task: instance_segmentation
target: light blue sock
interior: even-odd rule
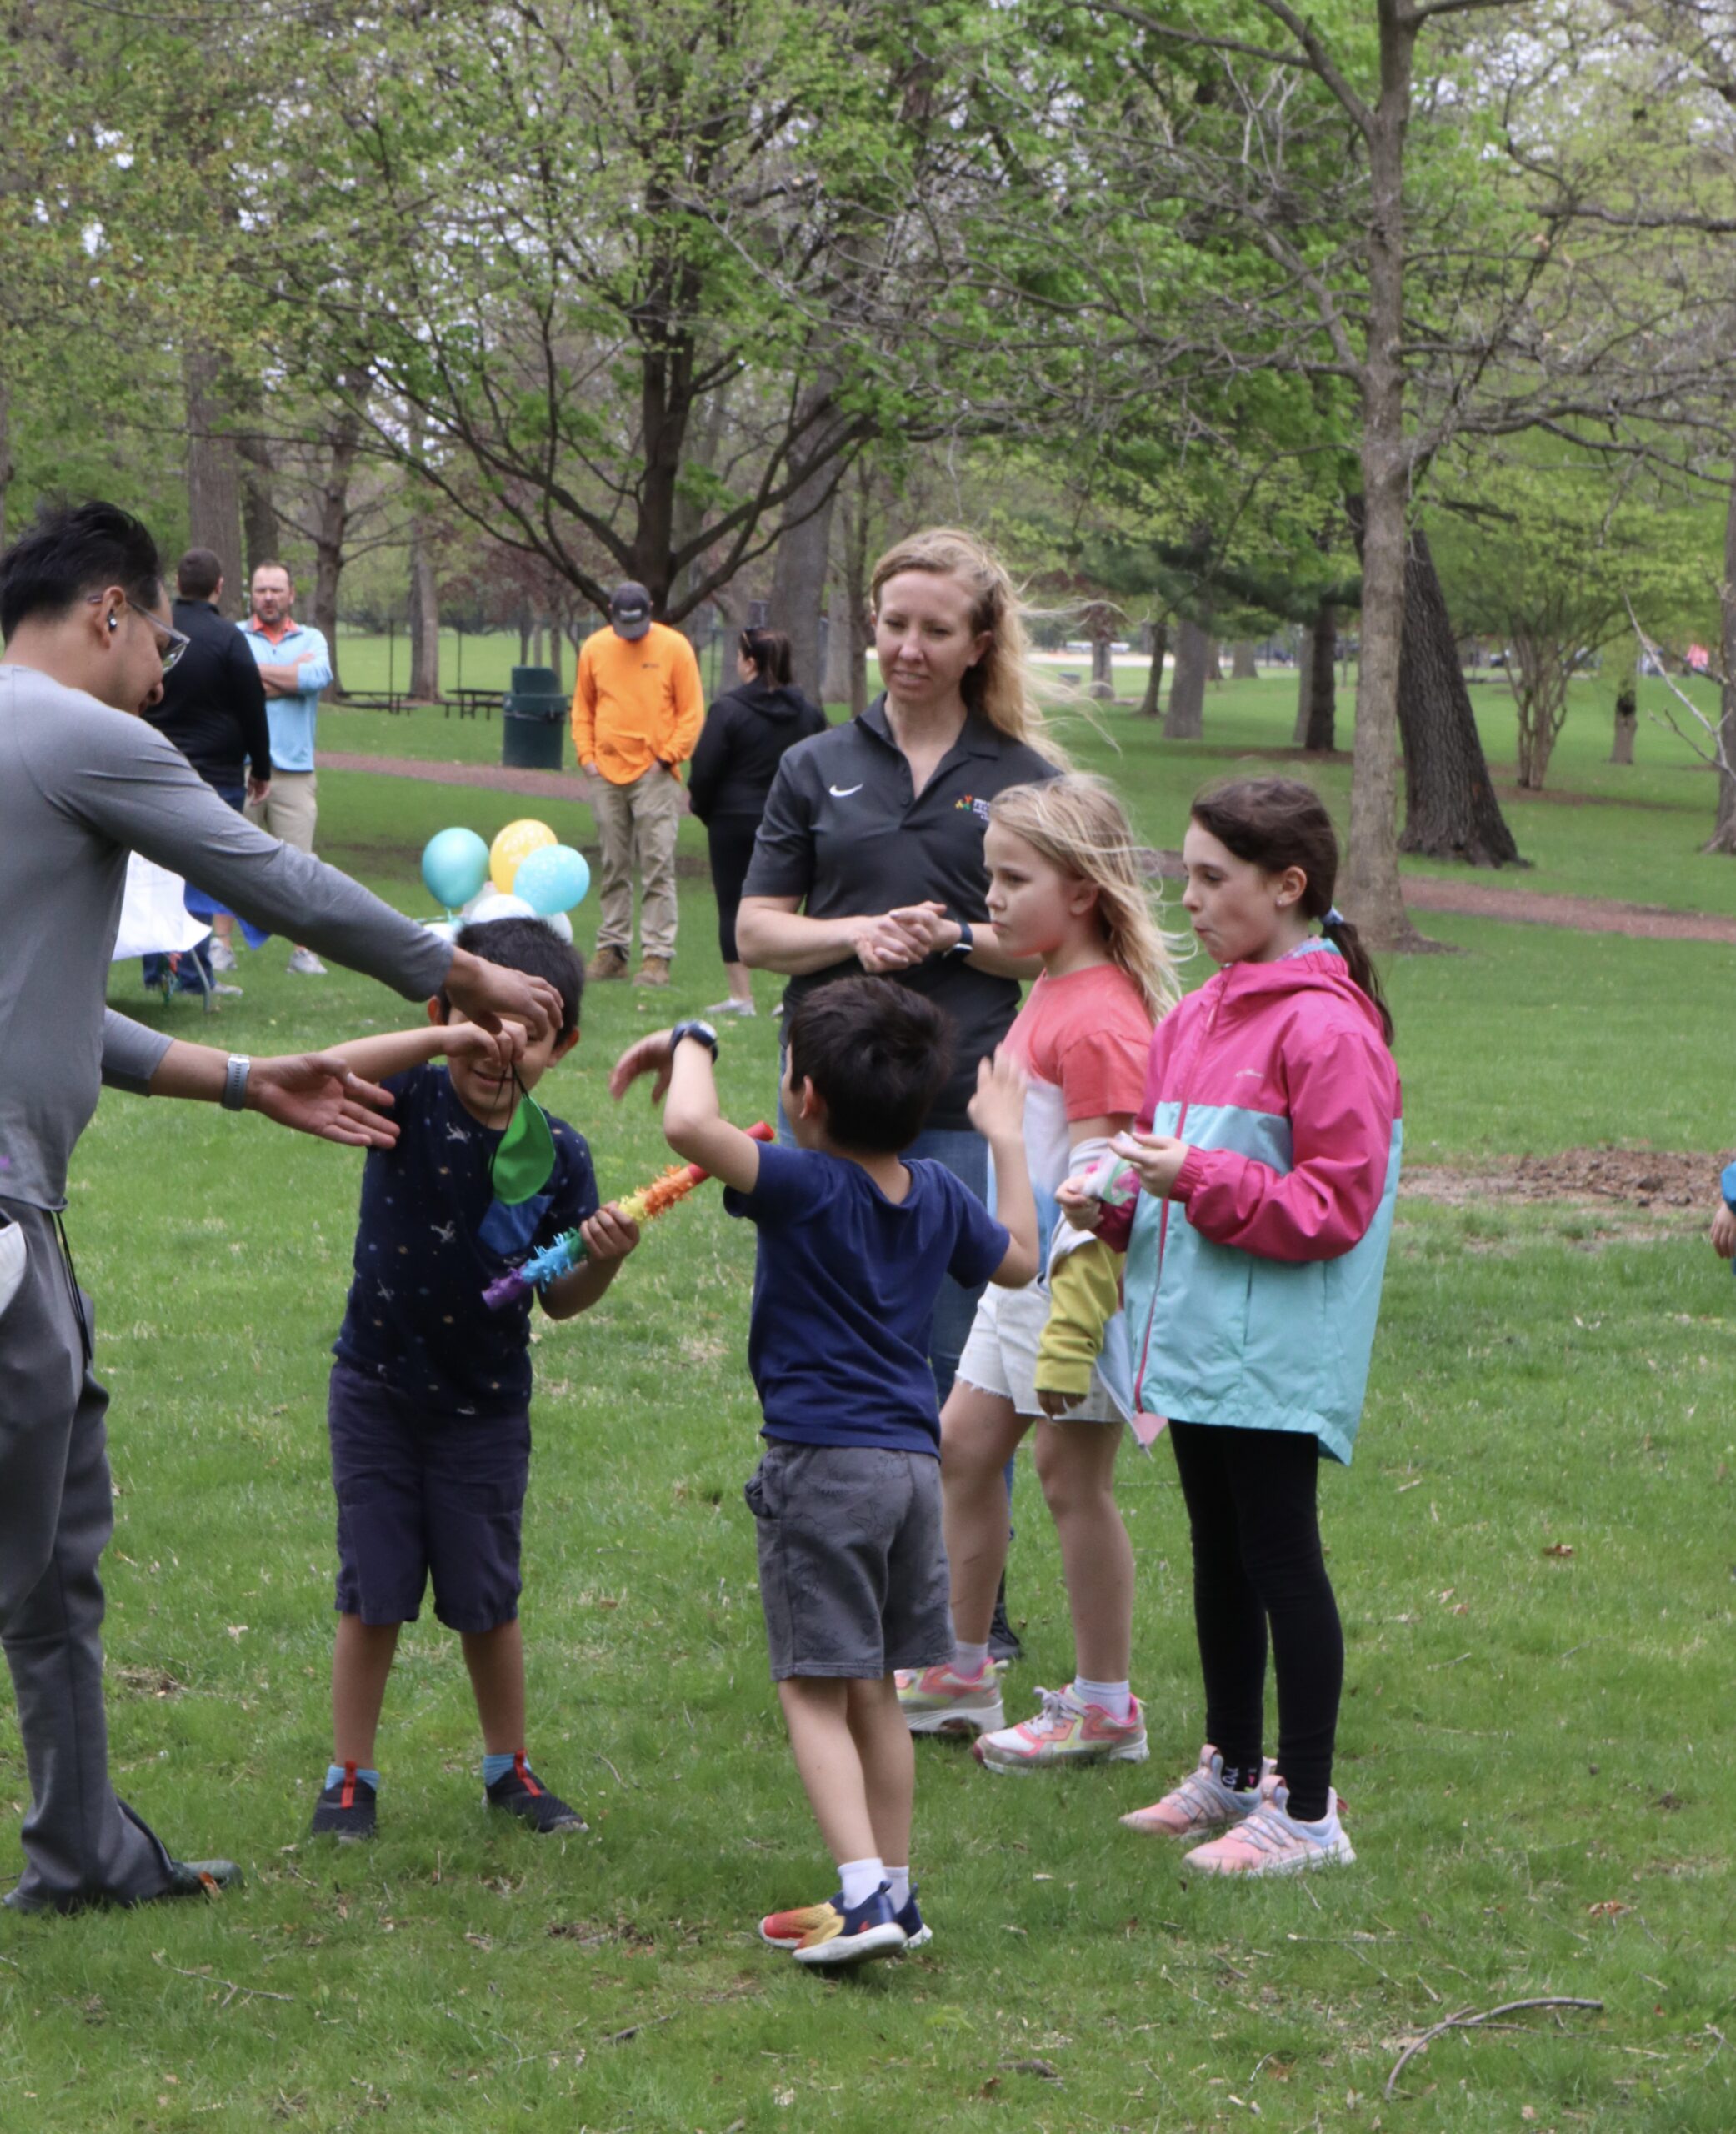
[[[483,1773],[485,1786],[491,1786],[513,1769],[516,1759],[516,1752],[498,1753],[485,1753],[483,1761]]]
[[[343,1782],[345,1776],[346,1766],[334,1763],[328,1766],[323,1785],[327,1790]],[[382,1782],[378,1770],[358,1767],[355,1773],[357,1778],[378,1791]]]

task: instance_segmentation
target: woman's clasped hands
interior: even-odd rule
[[[906,969],[955,947],[963,934],[958,922],[948,917],[943,905],[933,900],[896,909],[861,922],[853,943],[856,956],[865,971],[876,974]]]

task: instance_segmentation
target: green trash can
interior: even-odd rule
[[[563,767],[563,744],[569,702],[553,669],[539,666],[515,666],[512,670],[512,687],[503,701],[503,764],[506,767],[559,770]]]

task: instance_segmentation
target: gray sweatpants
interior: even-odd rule
[[[1,1200],[0,1210],[25,1231],[28,1258],[23,1285],[0,1320],[0,1639],[13,1678],[33,1801],[21,1829],[27,1863],[17,1893],[25,1905],[69,1908],[91,1901],[132,1902],[158,1895],[169,1885],[168,1857],[157,1838],[118,1800],[109,1782],[100,1634],[104,1600],[97,1569],[113,1525],[104,1420],[108,1400],[85,1354],[95,1324],[90,1299],[75,1290],[49,1214]]]

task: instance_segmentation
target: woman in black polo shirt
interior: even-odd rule
[[[1019,599],[1003,564],[970,534],[941,528],[913,535],[881,557],[871,579],[876,649],[885,691],[860,717],[798,746],[783,759],[766,805],[738,914],[737,939],[744,963],[788,974],[788,1002],[833,979],[865,971],[890,975],[945,1005],[957,1026],[955,1072],[912,1154],[934,1158],[986,1198],[988,1151],[965,1115],[979,1062],[1004,1038],[1035,965],[1003,955],[988,919],[983,841],[989,803],[1004,788],[1057,776],[1065,764],[1038,705]],[[974,1311],[976,1296],[948,1284],[935,1315],[931,1359],[943,1403]]]
[[[741,631],[738,646],[738,685],[711,704],[689,765],[690,810],[706,827],[728,997],[704,1012],[753,1015],[755,1010],[748,970],[739,957],[736,937],[737,910],[757,831],[778,764],[793,745],[826,731],[826,714],[793,686],[790,639],[781,632],[752,626]]]

